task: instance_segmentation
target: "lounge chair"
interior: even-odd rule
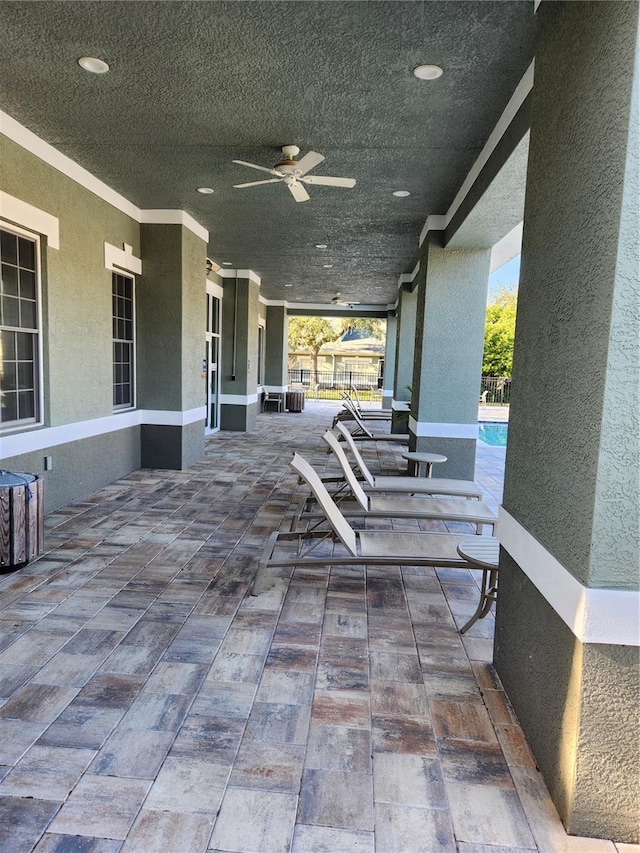
[[[342,423],[337,423],[336,430],[341,433],[350,450],[364,479],[363,487],[365,491],[395,493],[430,495],[445,495],[470,498],[481,499],[483,495],[481,488],[473,481],[452,479],[417,477],[410,477],[405,475],[389,476],[373,476],[363,459],[350,432]]]
[[[264,590],[268,571],[272,568],[319,565],[420,565],[425,566],[468,569],[475,567],[458,553],[456,546],[469,537],[454,534],[436,533],[417,533],[378,531],[357,531],[353,529],[327,491],[319,476],[308,462],[295,453],[290,465],[309,486],[328,521],[331,529],[327,531],[274,531],[270,537],[262,556],[250,591],[251,595],[258,595]],[[341,542],[347,554],[321,554],[315,550],[320,542],[328,539]],[[282,558],[273,557],[276,547],[280,541],[296,541],[298,546],[297,554]]]
[[[367,494],[350,465],[343,448],[332,431],[326,430],[323,439],[336,456],[344,475],[346,485],[350,492],[350,496],[346,496],[346,490],[341,490],[338,496],[333,495],[334,500],[339,501],[341,510],[347,518],[425,519],[467,522],[476,525],[477,532],[482,532],[484,525],[494,528],[498,518],[484,501],[460,499],[449,497],[440,498],[425,496]],[[308,501],[304,503],[296,517],[296,521],[311,521],[324,516],[316,515]]]
[[[410,435],[407,433],[373,432],[367,427],[355,409],[352,409],[352,420],[355,424],[354,429],[350,431],[352,438],[359,441],[388,441],[394,443],[409,444]],[[334,427],[338,423],[334,421]]]
[[[375,421],[390,422],[392,418],[392,410],[387,409],[369,408],[364,408],[347,392],[341,392],[343,408],[334,416],[332,427],[340,420],[354,420],[354,411],[361,420],[366,421]]]

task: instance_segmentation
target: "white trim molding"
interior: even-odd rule
[[[404,273],[399,276],[398,283],[398,288],[401,288],[403,284],[411,284],[414,280],[418,273],[420,268],[420,261],[418,260],[412,272],[410,273]]]
[[[59,233],[59,219],[49,213],[3,191],[0,191],[0,217],[38,233],[46,235],[48,247],[59,250],[60,246]]]
[[[492,247],[490,263],[490,273],[494,272],[508,262],[521,253],[523,230],[523,222],[520,222],[512,231],[507,234],[497,243]]]
[[[479,427],[477,422],[469,424],[459,423],[423,422],[416,421],[411,415],[409,421],[409,430],[417,437],[449,438],[477,440],[479,433]]]
[[[259,286],[261,285],[261,277],[252,270],[244,269],[235,269],[225,268],[219,270],[217,274],[223,278],[230,278],[247,279],[252,281]]]
[[[191,231],[197,236],[207,243],[209,238],[209,232],[187,213],[183,210],[161,209],[140,210],[140,217],[138,221],[142,224],[161,224],[180,225]]]
[[[503,547],[580,642],[613,645],[640,646],[640,591],[594,588],[585,587],[530,533],[502,507],[500,507],[496,535]]]
[[[253,404],[257,404],[258,400],[258,393],[250,395],[243,395],[221,394],[220,397],[220,405],[240,405],[247,406]]]
[[[133,254],[133,250],[131,246],[127,244],[123,244],[123,250],[105,241],[104,246],[104,264],[106,269],[117,272],[122,269],[137,275],[142,275],[142,261]]]
[[[407,412],[410,411],[410,401],[403,401],[392,399],[392,409],[395,411]]]
[[[419,238],[419,246],[422,246],[428,232],[431,231],[441,231],[445,229],[450,217],[449,214],[445,215],[440,215],[432,214],[427,217]]]
[[[105,417],[24,432],[3,435],[0,439],[0,459],[12,457],[98,436],[141,425],[149,424],[173,426],[183,426],[206,419],[206,406],[186,411],[138,410],[130,410]]]
[[[0,126],[2,134],[69,178],[139,223],[150,223],[180,224],[192,231],[204,241],[208,243],[208,231],[183,210],[141,210],[94,175],[22,125],[6,113],[0,110]]]
[[[427,219],[420,234],[419,245],[421,247],[429,230],[443,230],[450,222],[487,162],[518,111],[533,88],[535,67],[535,61],[533,60],[517,86],[500,118],[494,128],[481,152],[468,173],[445,216],[430,215]]]

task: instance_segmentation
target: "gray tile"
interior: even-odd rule
[[[49,827],[50,832],[72,835],[91,836],[124,840],[142,804],[151,785],[148,781],[101,776],[85,775],[79,782]]]
[[[341,828],[373,831],[374,827],[373,794],[373,780],[370,774],[310,769],[303,773],[298,819],[300,823]]]
[[[291,794],[243,789],[229,788],[226,793],[216,822],[210,843],[212,849],[235,851],[239,853],[282,853],[289,850],[296,816],[297,797]]]
[[[141,812],[121,849],[121,853],[167,853],[167,851],[179,851],[179,853],[205,853],[214,817],[195,814],[181,814],[159,811],[153,811],[145,808]]]
[[[369,731],[362,728],[350,728],[338,726],[314,724],[310,727],[307,747],[306,768],[371,773],[371,737]]]
[[[305,746],[282,743],[267,743],[255,741],[243,741],[233,766],[233,770],[229,781],[230,787],[268,790],[295,794],[299,792],[305,753]]]
[[[231,763],[218,762],[205,758],[194,757],[187,761],[182,758],[170,755],[165,761],[152,786],[145,803],[145,809],[181,814],[203,814],[214,818],[220,806],[229,775]]]
[[[0,719],[0,764],[14,765],[20,758],[38,739],[47,726],[47,723],[31,723],[20,720],[6,719]]]
[[[421,853],[435,851],[439,853],[456,853],[456,845],[447,811],[423,808],[407,805],[381,803],[376,806],[375,832],[376,836],[376,852],[381,853]]]
[[[33,853],[119,853],[123,843],[118,840],[113,840],[91,837],[85,837],[74,835],[65,835],[50,833],[45,833]]]
[[[0,796],[0,849],[9,853],[30,853],[60,807],[60,803],[39,799],[5,796]]]
[[[39,799],[63,802],[95,755],[93,750],[35,745],[31,748],[0,783],[0,796],[8,796],[31,797]]]
[[[420,807],[430,809],[446,809],[447,802],[440,764],[437,758],[399,753],[379,752],[374,755],[373,765],[375,802]]]
[[[296,824],[291,853],[343,853],[374,853],[374,833],[362,831]]]
[[[145,730],[121,730],[117,729],[104,744],[91,766],[91,774],[104,775],[142,779],[154,779],[162,763],[174,740],[174,734],[169,732]]]
[[[455,835],[457,841],[480,842],[487,844],[511,846],[535,850],[537,846],[532,835],[516,791],[495,786],[455,783],[447,783],[447,789]]]

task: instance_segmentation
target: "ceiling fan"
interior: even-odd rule
[[[343,299],[342,295],[338,292],[333,296],[331,301],[334,305],[338,305],[350,307],[361,303],[359,301],[347,300],[349,301]]]
[[[309,151],[298,162],[294,159],[298,154],[300,150],[296,145],[284,145],[282,151],[285,159],[271,168],[239,160],[233,160],[234,163],[256,169],[275,176],[271,179],[234,185],[235,188],[243,188],[271,183],[284,182],[297,202],[307,201],[311,198],[302,184],[352,188],[356,183],[355,179],[335,177],[307,175],[311,170],[324,161],[325,157],[317,152]]]

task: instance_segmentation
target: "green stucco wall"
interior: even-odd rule
[[[132,246],[134,255],[140,256],[139,224],[135,221],[21,147],[0,134],[0,189],[60,219],[60,250],[48,249],[46,253],[46,279],[43,284],[45,371],[45,412],[47,424],[52,426],[110,415],[113,410],[112,381],[111,274],[104,266],[104,241],[121,248],[124,242]]]
[[[633,199],[630,185],[629,130],[638,5],[630,3],[543,3],[538,11],[539,31],[521,271],[504,497],[505,507],[585,585],[637,586],[637,540],[628,529],[628,518],[637,517],[638,387],[638,267],[630,274],[633,252],[620,256],[625,224],[632,215],[637,246],[637,177]],[[593,549],[595,528],[600,543]]]

